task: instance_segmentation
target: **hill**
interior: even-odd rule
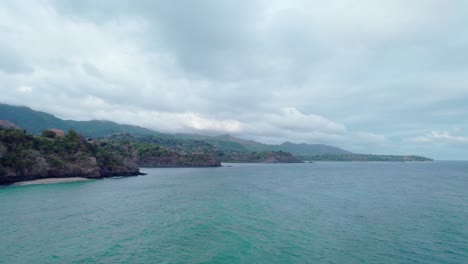
[[[251,140],[247,140],[239,138],[236,137],[229,134],[224,134],[226,135],[222,135],[214,137],[213,138],[213,139],[227,142],[232,142],[237,143],[244,147],[247,151],[266,151],[281,150],[279,149],[275,149],[275,145],[271,145],[265,144]]]
[[[186,140],[193,140],[205,142],[215,147],[220,150],[232,152],[247,152],[250,150],[238,142],[226,140],[221,138],[207,136],[203,135],[193,134],[174,134],[174,137],[179,139]]]
[[[150,144],[162,147],[173,152],[185,155],[197,155],[200,157],[208,155],[215,156],[224,162],[266,163],[301,163],[302,161],[293,156],[291,153],[280,151],[247,152],[240,144],[239,147],[229,147],[238,143],[234,142],[226,142],[219,140],[209,138],[206,143],[201,137],[196,137],[201,140],[191,140],[189,134],[182,138],[177,138],[174,136],[166,134],[162,134],[154,136],[147,136],[137,137],[130,134],[113,134],[102,139],[102,141],[127,141],[136,144]],[[150,166],[142,163],[138,163],[142,166]],[[237,151],[240,147],[241,151]]]
[[[0,120],[8,120],[14,123],[31,134],[38,135],[43,131],[52,128],[56,128],[66,131],[72,129],[87,137],[100,137],[114,133],[130,133],[136,135],[153,135],[159,132],[136,126],[118,124],[114,122],[97,120],[85,121],[63,120],[47,113],[33,110],[31,108],[23,106],[15,106],[4,104],[0,104]]]
[[[235,137],[231,135],[227,134],[213,137],[196,135],[192,136],[185,134],[175,134],[179,137],[195,139],[201,140],[214,145],[224,150],[243,152],[252,152],[275,151],[280,151],[289,152],[294,155],[299,157],[302,156],[329,155],[337,155],[352,154],[351,152],[332,146],[321,144],[308,144],[304,143],[298,144],[287,142],[277,145],[265,144],[251,140],[247,140]]]
[[[328,145],[320,144],[307,144],[305,143],[297,144],[286,142],[276,147],[280,150],[290,152],[297,156],[318,155],[339,155],[352,154],[350,151],[344,150],[340,148]]]
[[[255,141],[238,138],[228,134],[212,137],[199,135],[181,134],[175,134],[176,137],[188,139],[195,139],[215,145],[219,148],[227,153],[219,157],[226,162],[247,162],[247,160],[261,162],[262,158],[259,158],[274,152],[284,152],[293,154],[298,160],[317,161],[356,161],[360,162],[375,161],[401,162],[414,161],[432,161],[432,159],[414,155],[388,155],[358,154],[333,146],[322,144],[309,144],[303,143],[297,144],[289,142],[285,142],[279,145],[273,145],[260,143]]]
[[[237,153],[233,152],[229,153],[222,153],[222,157],[223,161],[233,163],[303,163],[303,161],[297,158],[290,153],[281,151],[265,151],[261,152],[247,152],[241,153],[237,152]]]

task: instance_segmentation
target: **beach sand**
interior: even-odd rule
[[[61,183],[70,182],[86,181],[90,180],[90,179],[79,177],[70,177],[68,178],[49,178],[39,179],[35,180],[18,182],[13,184],[14,186],[23,185],[45,184]]]

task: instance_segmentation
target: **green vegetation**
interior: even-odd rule
[[[208,138],[203,140],[203,142],[205,142],[221,150],[229,152],[248,152],[248,149],[246,148],[241,144],[237,142],[235,142],[220,140],[212,138]]]
[[[304,162],[295,157],[291,154],[287,152],[279,151],[267,151],[263,152],[251,152],[245,153],[233,152],[223,153],[221,158],[224,162],[241,163],[300,163]]]
[[[220,140],[217,139],[197,137],[197,140],[189,138],[189,136],[180,138],[171,135],[163,134],[155,136],[148,136],[138,137],[128,134],[114,134],[104,138],[106,140],[127,140],[131,142],[138,143],[136,146],[146,146],[143,144],[155,144],[171,151],[185,155],[192,155],[188,160],[200,159],[205,160],[204,156],[209,155],[208,157],[215,156],[224,162],[246,162],[250,163],[261,162],[302,162],[289,153],[281,151],[248,152],[240,143]],[[166,153],[160,156],[169,155],[169,153]],[[208,160],[212,160],[210,157]]]
[[[46,137],[36,137],[26,133],[22,130],[16,129],[0,129],[0,184],[24,180],[48,177],[68,177],[75,176],[98,177],[105,176],[100,173],[100,164],[97,162],[96,149],[94,145],[88,143],[74,131],[70,130],[68,134],[64,137],[53,139]],[[134,167],[132,173],[139,173],[137,167]]]
[[[197,140],[191,140],[179,139],[171,135],[163,134],[159,135],[145,136],[138,138],[138,141],[144,143],[149,143],[158,145],[163,146],[173,151],[184,154],[209,153],[216,152],[217,148],[209,143]]]
[[[217,167],[221,166],[221,162],[214,154],[205,152],[189,153],[176,152],[174,149],[184,149],[185,146],[178,145],[171,141],[164,141],[164,143],[174,148],[172,149],[162,145],[157,144],[149,138],[144,138],[140,140],[135,138],[131,140],[119,139],[114,135],[111,140],[105,139],[99,141],[103,151],[106,152],[112,151],[124,155],[128,155],[134,159],[139,166],[152,167]],[[169,144],[168,142],[174,143],[174,145]]]
[[[54,131],[48,130],[44,130],[42,133],[42,137],[48,138],[52,139],[56,137],[56,133]]]
[[[351,154],[351,152],[336,147],[320,144],[296,144],[288,142],[278,145],[272,145],[260,143],[252,140],[246,140],[235,137],[228,134],[214,137],[184,134],[176,134],[175,136],[179,138],[203,141],[216,147],[223,151],[232,152],[257,152],[280,151],[289,152],[295,156],[331,154]]]

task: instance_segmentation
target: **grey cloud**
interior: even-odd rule
[[[432,143],[437,141],[441,141],[450,143],[455,144],[468,144],[468,137],[460,136],[455,136],[446,131],[432,131],[431,133],[423,136],[420,136],[407,139],[407,141],[419,143]]]
[[[90,75],[97,78],[103,78],[103,76],[101,72],[92,64],[88,63],[84,63],[83,65],[82,63],[82,67],[85,72]]]
[[[28,65],[24,58],[23,58],[14,50],[4,46],[0,46],[0,71],[1,69],[4,73],[11,74],[26,74],[31,73],[35,70],[29,65]]]
[[[75,16],[89,18],[99,23],[114,21],[123,15],[146,21],[150,27],[147,46],[150,49],[165,50],[174,55],[186,75],[195,78],[199,77],[222,81],[230,81],[264,79],[272,79],[276,82],[294,81],[303,82],[309,77],[311,65],[324,58],[328,51],[320,32],[316,32],[315,22],[307,18],[309,14],[293,9],[278,12],[268,17],[267,12],[268,2],[260,1],[201,1],[180,2],[168,1],[141,1],[137,4],[125,1],[113,2],[100,2],[96,5],[90,2],[58,1],[58,10]]]
[[[112,21],[122,16],[146,21],[150,26],[150,30],[148,38],[148,48],[165,48],[174,54],[183,68],[187,70],[188,74],[197,74],[211,78],[216,77],[232,79],[241,76],[239,71],[243,71],[243,66],[251,64],[247,53],[254,34],[255,17],[260,10],[258,1],[215,1],[201,0],[180,2],[168,1],[140,1],[136,3],[132,1],[102,1],[97,4],[92,1],[56,1],[58,10],[75,16],[89,18],[100,23]]]

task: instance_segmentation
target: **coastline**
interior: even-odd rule
[[[22,186],[29,185],[48,184],[62,183],[73,182],[87,181],[91,180],[91,179],[80,177],[71,177],[67,178],[46,178],[33,180],[25,181],[21,181],[11,184],[11,186]]]

